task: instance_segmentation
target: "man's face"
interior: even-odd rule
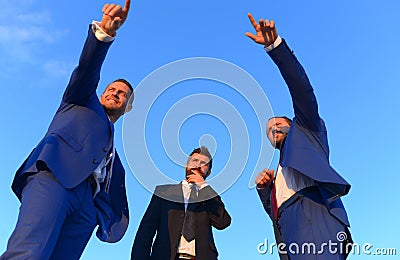
[[[289,131],[290,125],[284,118],[273,118],[268,121],[267,126],[267,136],[269,140],[273,147],[279,149],[287,135]]]
[[[208,167],[209,159],[206,155],[195,153],[193,155],[189,157],[186,167],[186,176],[192,174],[194,172],[201,175],[204,179],[208,176]]]
[[[100,102],[108,115],[118,118],[125,113],[125,110],[130,111],[132,107],[131,108],[131,104],[132,103],[128,104],[129,99],[132,93],[130,89],[125,83],[116,81],[110,84],[103,93],[100,98]]]

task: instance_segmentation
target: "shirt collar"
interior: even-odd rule
[[[193,186],[193,185],[197,186],[193,183],[189,183],[185,180],[183,180],[182,183],[182,185],[186,187],[187,188],[191,189]]]

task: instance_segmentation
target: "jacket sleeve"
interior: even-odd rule
[[[131,253],[131,260],[145,260],[150,259],[150,255],[152,246],[153,239],[155,235],[158,228],[160,218],[161,210],[161,198],[156,195],[158,191],[155,191],[152,197],[148,207],[142,219],[135,237]]]
[[[282,40],[281,44],[272,50],[268,52],[269,55],[278,67],[288,87],[292,99],[295,117],[296,122],[301,126],[309,129],[312,131],[320,131],[321,127],[320,118],[318,112],[318,104],[309,80],[304,69],[288,46],[285,40]]]
[[[78,65],[74,70],[63,96],[63,101],[69,103],[81,105],[86,100],[95,94],[100,78],[100,74],[101,68],[109,48],[112,42],[103,42],[98,40],[95,36],[90,26],[89,28],[88,35],[81,54]]]
[[[262,204],[266,212],[271,218],[272,219],[271,201],[271,188],[267,187],[262,189],[257,189],[257,192],[258,194]]]
[[[225,229],[227,227],[231,224],[231,218],[229,214],[226,210],[224,205],[220,197],[209,185],[199,190],[199,194],[198,196],[200,201],[202,201],[202,206],[208,213],[212,226],[219,230]]]

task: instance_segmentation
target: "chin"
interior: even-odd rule
[[[277,142],[273,142],[272,145],[273,147],[279,149],[280,145],[281,147],[281,142],[279,141],[275,141]]]

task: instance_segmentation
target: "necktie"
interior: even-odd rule
[[[109,191],[112,175],[113,166],[115,157],[116,156],[115,152],[115,148],[113,140],[114,130],[114,124],[109,120],[108,120],[110,128],[110,141],[112,149],[112,151],[108,159],[107,157],[107,162],[106,167],[107,165],[106,178],[106,183],[105,190],[108,194]]]
[[[116,156],[115,152],[115,148],[113,144],[112,152],[108,156],[105,169],[106,169],[106,177],[105,179],[106,183],[105,190],[108,194],[109,191],[112,175],[113,166],[115,157]]]
[[[197,194],[195,186],[197,185],[193,184],[191,187],[191,191],[187,207],[186,209],[184,221],[182,230],[182,234],[188,242],[192,241],[195,237],[195,231],[194,214],[195,202],[197,198]]]
[[[278,216],[278,210],[276,194],[276,190],[275,179],[272,185],[271,196],[271,206],[273,218],[275,220],[277,220]]]

